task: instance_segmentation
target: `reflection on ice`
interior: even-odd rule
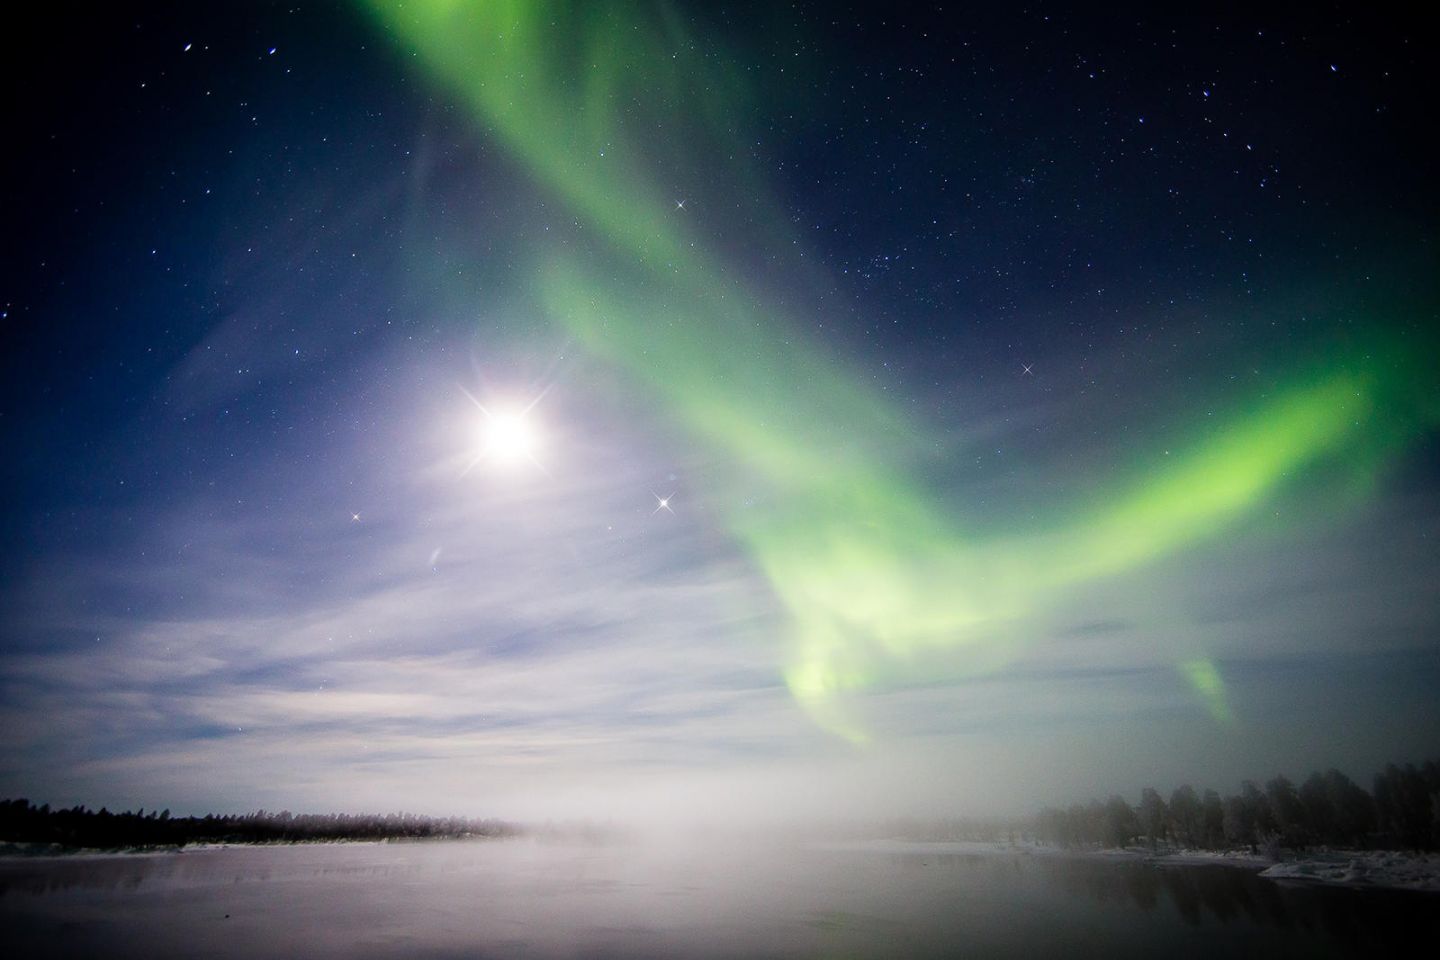
[[[1270,951],[1322,956],[1372,952],[1396,946],[1397,937],[1435,926],[1432,897],[1278,885],[1251,872],[1218,866],[1171,867],[1038,856],[978,845],[968,850],[715,844],[585,846],[512,840],[217,848],[161,854],[0,861],[0,921],[22,956],[248,957],[649,956],[912,957],[971,956],[1095,955],[1111,956]]]

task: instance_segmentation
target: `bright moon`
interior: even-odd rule
[[[508,466],[534,461],[539,445],[539,439],[533,425],[524,412],[510,411],[487,412],[486,420],[483,426],[483,457],[495,463]]]

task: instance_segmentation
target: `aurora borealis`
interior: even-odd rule
[[[794,620],[784,676],[799,703],[856,741],[865,736],[838,718],[832,701],[846,690],[870,686],[894,661],[925,660],[927,649],[994,643],[1010,621],[1042,608],[1053,591],[1134,569],[1222,530],[1285,492],[1287,478],[1326,457],[1359,482],[1383,464],[1386,454],[1440,421],[1433,394],[1432,339],[1413,334],[1406,348],[1371,342],[1365,355],[1328,358],[1313,372],[1282,372],[1272,395],[1255,399],[1193,439],[1181,436],[1173,466],[1150,454],[1155,467],[1090,498],[1092,505],[1023,540],[993,543],[966,535],[963,504],[949,508],[929,498],[904,467],[916,458],[928,432],[863,381],[863,372],[838,364],[796,332],[793,322],[705,251],[705,238],[681,231],[663,183],[694,183],[716,176],[713,162],[646,147],[657,137],[712,145],[732,156],[747,124],[736,97],[671,19],[642,4],[581,9],[526,2],[481,4],[375,3],[382,21],[453,96],[470,107],[544,187],[563,199],[603,240],[593,257],[609,269],[586,269],[573,254],[552,255],[535,268],[541,303],[585,349],[618,365],[652,392],[660,407],[737,469],[721,490],[758,486],[766,503],[757,511],[717,497],[719,509]],[[1181,667],[1217,718],[1229,718],[1221,675],[1210,661],[1190,659]],[[758,178],[735,164],[718,166],[741,197]]]
[[[24,215],[36,234],[1,296],[31,332],[7,361],[6,444],[23,452],[6,522],[3,780],[29,795],[142,797],[155,778],[182,797],[282,804],[284,794],[454,806],[486,784],[500,803],[636,804],[635,795],[741,782],[750,803],[891,777],[896,794],[857,789],[857,806],[1001,804],[1020,786],[962,787],[988,769],[1017,784],[1123,778],[1180,754],[1226,778],[1285,762],[1375,764],[1435,742],[1440,716],[1424,689],[1437,675],[1437,571],[1435,198],[1413,144],[1425,103],[1404,24],[1254,22],[987,12],[913,14],[740,6],[371,0],[321,11],[141,17],[142,48],[114,69],[134,74],[141,117],[92,189],[41,173]],[[466,397],[529,408],[546,443],[532,470],[486,471]],[[82,83],[26,118],[35,139],[91,101]],[[42,149],[84,154],[78,119]],[[80,236],[53,225],[67,203],[94,226]]]

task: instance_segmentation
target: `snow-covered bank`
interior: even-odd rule
[[[1146,847],[1105,848],[1065,848],[1027,842],[936,841],[922,842],[895,839],[822,844],[823,849],[887,854],[985,856],[1031,856],[1154,863],[1158,866],[1198,866],[1211,865],[1250,870],[1275,881],[1304,881],[1356,887],[1378,887],[1440,893],[1440,855],[1389,851],[1319,850],[1301,854],[1288,850],[1280,863],[1245,850],[1215,851],[1173,848],[1156,852]]]
[[[1303,852],[1287,851],[1280,862],[1241,851],[1218,852],[1181,850],[1175,852],[1143,856],[1148,862],[1182,865],[1218,864],[1258,870],[1260,876],[1279,881],[1304,881],[1356,887],[1378,887],[1440,893],[1440,855],[1391,851],[1325,850]]]
[[[1277,880],[1298,880],[1350,886],[1370,886],[1433,892],[1440,892],[1440,855],[1402,853],[1387,851],[1337,851],[1307,855],[1294,860],[1274,864],[1261,872],[1262,876]]]
[[[1304,882],[1364,888],[1381,888],[1440,893],[1440,855],[1390,851],[1312,850],[1302,854],[1286,850],[1280,862],[1243,850],[1215,851],[1135,846],[1120,848],[1068,848],[1023,841],[918,841],[899,839],[800,843],[809,849],[870,855],[917,857],[1012,857],[1150,864],[1161,868],[1211,866],[1245,870],[1277,882]],[[0,843],[0,862],[19,860],[67,860],[171,857],[232,850],[334,846],[442,845],[461,841],[431,839],[427,840],[358,840],[263,843],[204,843],[185,846],[115,850],[65,848],[50,844]],[[544,837],[531,837],[531,842],[546,845]],[[631,849],[642,851],[643,843]]]

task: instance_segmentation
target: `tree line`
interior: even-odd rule
[[[1420,766],[1390,764],[1375,777],[1369,793],[1337,769],[1313,773],[1298,786],[1282,774],[1261,785],[1244,780],[1239,793],[1223,797],[1213,789],[1198,791],[1188,783],[1173,790],[1167,801],[1155,788],[1145,787],[1135,807],[1119,795],[1081,805],[1043,810],[1029,827],[1039,841],[1070,847],[1124,847],[1143,842],[1153,849],[1164,847],[1215,850],[1242,848],[1277,855],[1281,847],[1301,850],[1313,846],[1385,849],[1440,850],[1440,761],[1429,761]]]
[[[495,819],[435,818],[406,813],[379,815],[273,813],[263,810],[239,815],[207,815],[203,817],[171,817],[169,810],[112,813],[108,809],[92,810],[82,806],[54,810],[47,804],[36,807],[26,799],[0,800],[0,842],[59,845],[64,847],[110,849],[179,846],[196,843],[247,843],[514,836],[521,831],[518,826]]]

